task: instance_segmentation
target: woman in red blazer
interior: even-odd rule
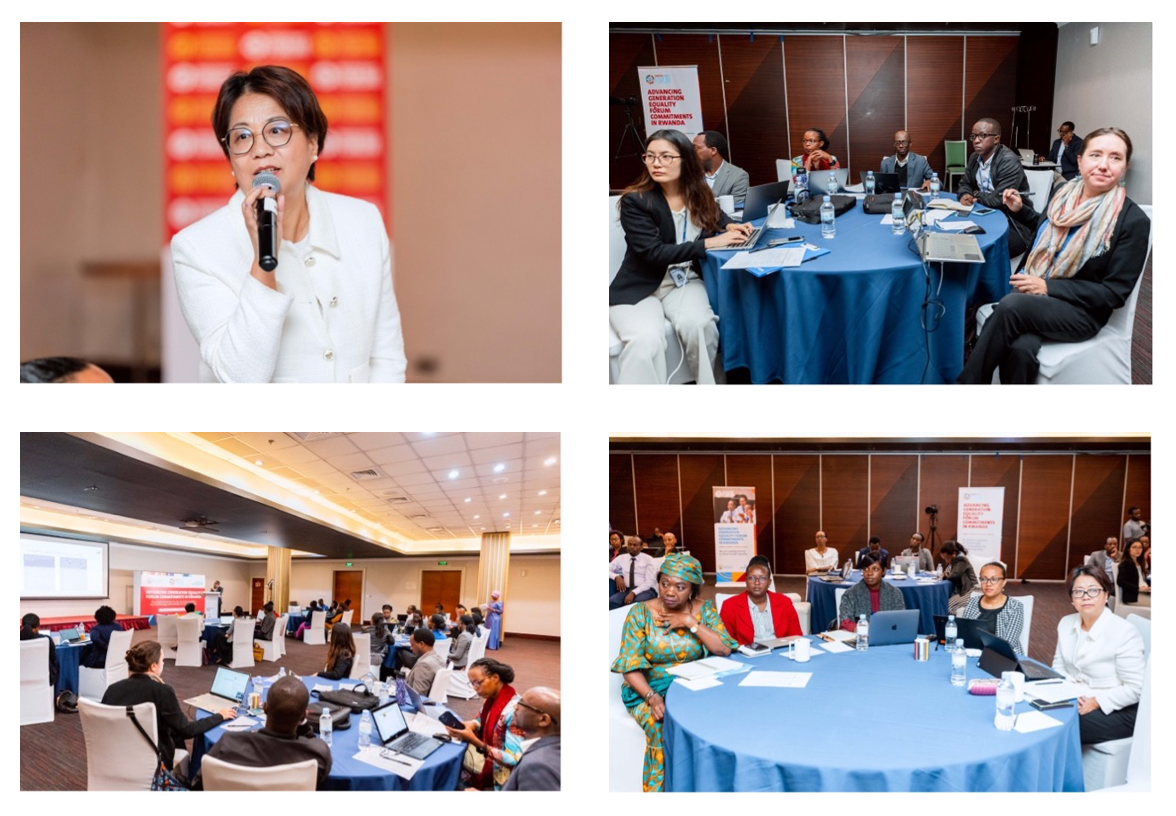
[[[768,591],[772,576],[769,562],[764,556],[754,556],[748,564],[745,575],[746,591],[727,599],[723,604],[719,614],[730,635],[743,645],[751,644],[755,638],[755,629],[749,603],[753,604],[763,613],[770,605],[773,631],[772,637],[800,636],[802,633],[797,613],[790,599],[784,595]]]

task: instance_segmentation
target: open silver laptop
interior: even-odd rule
[[[234,671],[220,666],[214,679],[210,692],[185,700],[185,704],[210,712],[215,712],[224,708],[234,708],[245,704],[244,693],[250,677],[247,673]]]
[[[913,643],[916,635],[920,616],[919,610],[902,610],[900,611],[883,611],[872,614],[869,621],[869,646],[878,646]]]

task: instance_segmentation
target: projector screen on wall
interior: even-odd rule
[[[25,599],[104,599],[109,596],[109,555],[108,542],[71,539],[20,533],[20,598]]]

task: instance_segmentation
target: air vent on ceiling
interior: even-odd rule
[[[386,498],[387,503],[395,505],[408,503],[411,501],[408,496],[400,495],[398,496],[391,496]]]
[[[332,438],[343,435],[343,432],[291,432],[286,434],[300,442],[318,441],[317,440]]]
[[[349,475],[354,480],[361,481],[377,479],[386,477],[380,471],[374,468],[352,471]]]
[[[425,529],[431,533],[443,533],[445,528],[437,526],[439,527],[429,527]]]

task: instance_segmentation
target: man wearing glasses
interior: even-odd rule
[[[912,141],[907,131],[901,130],[894,134],[895,155],[885,157],[882,161],[880,169],[881,173],[898,175],[899,188],[918,187],[924,190],[929,189],[932,171],[925,156],[909,152]]]
[[[1048,159],[1059,165],[1059,170],[1064,179],[1071,180],[1078,175],[1077,160],[1082,151],[1084,140],[1074,134],[1074,122],[1066,121],[1061,124],[1057,131],[1059,138],[1055,140],[1050,150]]]
[[[1002,200],[1003,191],[1012,188],[1028,194],[1030,188],[1018,155],[1000,143],[1001,126],[994,118],[982,118],[975,123],[968,138],[973,146],[973,153],[967,162],[965,173],[958,186],[959,202],[967,207],[976,203],[1003,212],[1009,222],[1008,240],[1010,258],[1022,255],[1032,243],[1033,235],[1031,226],[1009,217],[1009,213]]]

